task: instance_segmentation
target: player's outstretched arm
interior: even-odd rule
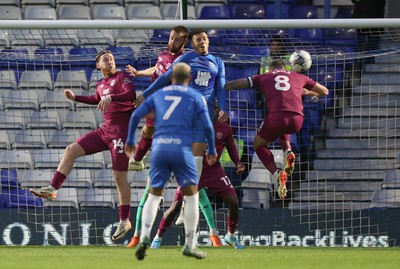
[[[125,71],[128,72],[131,76],[135,77],[146,76],[151,76],[154,72],[156,68],[155,66],[142,70],[138,70],[132,66],[128,64],[127,66],[126,64]]]
[[[229,90],[244,89],[249,88],[250,86],[249,82],[247,78],[243,78],[235,80],[226,82],[225,86],[225,90]]]
[[[75,95],[73,91],[68,89],[69,90],[64,90],[64,96],[68,99],[74,101],[75,101]]]
[[[303,95],[310,96],[322,97],[327,95],[329,94],[329,90],[324,86],[320,84],[317,82],[314,86],[310,91],[304,92],[304,88],[303,91]]]

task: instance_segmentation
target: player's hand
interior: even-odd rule
[[[241,174],[245,169],[245,165],[240,162],[236,165],[237,170],[236,172],[237,174]]]
[[[134,67],[128,64],[127,66],[126,64],[125,71],[128,72],[131,76],[136,77],[136,73],[138,72]]]
[[[143,95],[139,95],[141,96],[138,96],[136,100],[134,102],[134,107],[137,108],[144,100],[144,99]]]
[[[219,112],[218,120],[221,122],[226,122],[228,121],[228,117],[226,112],[221,110]]]
[[[111,102],[112,100],[110,96],[106,96],[105,98],[101,99],[97,107],[97,110],[99,110],[103,112],[105,111],[108,106]]]
[[[136,145],[128,146],[130,145],[125,144],[124,149],[125,155],[130,159],[132,158],[137,148]]]
[[[216,163],[217,159],[217,155],[211,155],[207,153],[206,154],[206,160],[209,165],[212,165]]]
[[[75,101],[75,94],[70,90],[64,90],[64,96],[68,99],[74,101]]]

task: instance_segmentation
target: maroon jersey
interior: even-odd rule
[[[284,112],[282,111],[298,113],[303,116],[302,89],[305,88],[309,90],[315,86],[316,82],[307,76],[294,72],[288,71],[281,69],[277,69],[264,74],[256,75],[249,77],[250,86],[253,87],[264,94],[266,101],[266,107],[270,114],[276,112]]]
[[[205,174],[205,170],[212,175],[213,171],[216,167],[221,165],[219,161],[224,147],[226,147],[229,154],[232,160],[236,164],[240,162],[239,157],[233,137],[233,131],[230,125],[227,123],[216,120],[214,123],[215,138],[216,150],[218,155],[217,162],[210,166],[204,157],[203,162],[203,174]]]
[[[99,80],[96,85],[96,95],[86,96],[76,96],[75,101],[90,104],[98,104],[100,100],[108,96],[112,97],[112,101],[104,112],[105,125],[109,126],[114,125],[125,125],[129,124],[130,116],[134,109],[132,102],[136,99],[136,95],[133,83],[128,73],[122,71],[118,71],[110,77]]]
[[[165,49],[161,51],[160,51],[157,62],[155,66],[156,67],[154,72],[151,77],[152,82],[154,82],[157,78],[163,74],[171,67],[173,62],[180,56],[184,53],[183,49],[177,53],[176,54],[172,54],[169,50]]]

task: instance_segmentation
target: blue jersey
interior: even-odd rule
[[[180,151],[182,147],[192,147],[192,143],[194,142],[193,133],[194,122],[199,119],[204,129],[205,135],[209,145],[208,150],[208,154],[216,155],[215,147],[214,132],[212,123],[209,117],[206,103],[204,97],[197,92],[192,88],[180,85],[170,85],[156,92],[146,99],[144,103],[137,108],[132,115],[130,120],[128,137],[126,142],[129,146],[135,144],[135,133],[140,119],[151,111],[155,110],[155,129],[152,147],[153,149],[162,148],[171,151]]]
[[[226,98],[225,85],[225,69],[224,64],[221,59],[210,54],[204,55],[200,55],[194,52],[190,52],[182,55],[182,56],[175,60],[174,64],[181,62],[187,63],[191,68],[191,75],[192,79],[189,86],[195,89],[203,95],[209,105],[213,106],[215,103],[215,97],[217,97],[219,108],[224,111],[226,107],[225,102]],[[161,76],[142,93],[145,98],[146,98],[156,90],[169,84],[172,67],[168,71]]]

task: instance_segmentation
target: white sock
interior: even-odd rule
[[[149,194],[145,203],[143,207],[142,216],[142,228],[140,238],[140,240],[142,243],[145,237],[150,238],[150,235],[152,228],[154,222],[157,214],[158,206],[160,202],[161,198],[161,196],[157,196],[150,193]]]
[[[287,148],[284,152],[284,155],[288,155],[287,154],[292,151],[289,147],[288,150]]]
[[[197,180],[199,180],[201,176],[202,172],[203,164],[203,156],[194,156],[195,160],[195,162],[197,170]]]
[[[196,247],[197,239],[195,235],[196,232],[199,219],[199,205],[198,192],[194,195],[189,196],[185,195],[184,197],[186,205],[185,204],[184,218],[185,240],[185,245],[190,246],[188,247],[192,249]]]

